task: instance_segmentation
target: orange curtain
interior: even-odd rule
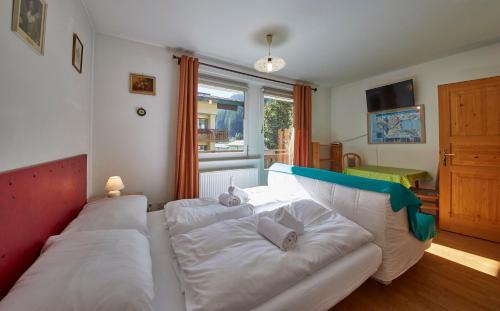
[[[311,127],[312,119],[312,87],[298,84],[294,86],[294,147],[293,164],[299,166],[303,166],[307,167],[311,165],[312,155],[311,149],[312,139]]]
[[[178,109],[178,118],[176,152],[175,183],[175,199],[185,199],[198,197],[199,189],[198,145],[197,128],[197,100],[198,78],[198,70],[199,64],[198,59],[183,55],[180,60],[179,90]]]

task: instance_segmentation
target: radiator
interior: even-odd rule
[[[241,169],[235,169],[215,171],[200,172],[200,197],[210,197],[217,198],[221,193],[226,192],[230,183],[230,178],[233,177],[234,183],[237,187],[244,188],[254,187],[259,185],[258,168],[243,168]]]

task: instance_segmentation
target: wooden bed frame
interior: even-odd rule
[[[17,280],[33,263],[38,257],[45,242],[50,236],[59,234],[77,215],[86,202],[87,180],[87,155],[79,155],[77,156],[0,173],[0,300],[4,297]]]

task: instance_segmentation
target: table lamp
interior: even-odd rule
[[[111,198],[112,197],[117,197],[121,195],[120,190],[124,189],[124,185],[122,180],[120,176],[110,176],[105,186],[105,191],[107,191],[107,197]]]

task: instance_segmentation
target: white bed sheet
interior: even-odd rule
[[[259,311],[276,310],[326,310],[344,298],[376,272],[381,263],[382,253],[380,248],[371,242],[318,271],[309,277],[254,309]],[[151,251],[155,292],[153,304],[154,309],[158,311],[186,311],[185,303],[180,284],[177,278],[173,265],[176,261],[173,257],[163,211],[148,213],[148,221],[151,237]]]

